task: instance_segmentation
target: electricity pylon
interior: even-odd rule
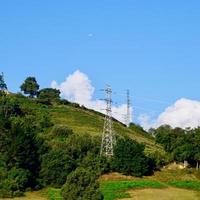
[[[128,89],[127,91],[127,109],[126,122],[127,127],[129,127],[131,120],[131,111],[130,107],[131,107],[130,95],[130,91]]]
[[[113,156],[113,148],[116,142],[115,136],[112,125],[112,90],[110,86],[108,84],[105,89],[105,93],[106,97],[105,99],[106,105],[106,112],[104,121],[104,125],[102,138],[101,149],[100,155],[103,156],[109,157]]]

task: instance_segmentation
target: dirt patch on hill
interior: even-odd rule
[[[172,188],[168,188],[166,189],[148,189],[134,190],[130,190],[128,193],[130,194],[131,198],[122,199],[125,200],[162,200],[199,200],[200,198],[200,193],[195,191],[182,189]]]
[[[3,198],[5,199],[0,198],[0,200],[46,200],[48,199],[44,197],[41,193],[42,192],[27,192],[25,196],[24,197],[10,198]]]

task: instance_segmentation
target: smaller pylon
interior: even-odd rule
[[[126,126],[129,127],[131,120],[131,105],[130,96],[130,92],[131,91],[127,90],[127,109],[126,122]]]

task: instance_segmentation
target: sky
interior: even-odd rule
[[[200,94],[198,90],[200,86],[199,76],[200,72],[200,28],[199,24],[200,18],[200,2],[196,0],[187,1],[177,0],[162,1],[158,0],[83,0],[60,0],[56,1],[50,0],[37,0],[31,1],[19,0],[0,1],[0,71],[4,72],[6,82],[10,91],[15,92],[20,91],[19,87],[27,76],[35,76],[41,88],[50,87],[62,89],[62,97],[73,100],[92,108],[100,110],[105,106],[102,100],[104,94],[101,90],[107,84],[111,85],[113,90],[113,110],[118,114],[112,113],[115,117],[122,121],[126,112],[126,100],[125,93],[128,88],[131,92],[132,120],[140,124],[146,129],[168,123],[174,127],[200,126]]]

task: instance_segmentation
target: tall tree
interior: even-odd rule
[[[0,74],[0,90],[5,91],[3,90],[7,90],[7,86],[4,80],[4,74],[2,74],[4,73]]]
[[[36,96],[39,89],[39,86],[37,82],[35,77],[28,77],[20,87],[22,92],[23,90],[24,94],[28,94],[31,96],[29,97],[33,97]]]

